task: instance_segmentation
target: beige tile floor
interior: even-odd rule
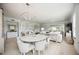
[[[49,44],[47,49],[45,50],[44,51],[42,55],[75,55],[76,53],[74,46],[75,45],[71,45],[67,43],[64,41],[62,43],[58,43],[50,41],[50,44]],[[4,55],[20,55],[20,53],[16,42],[16,38],[10,38],[12,39],[8,39],[6,40],[5,51]],[[32,52],[28,53],[28,55],[32,54],[30,53]]]

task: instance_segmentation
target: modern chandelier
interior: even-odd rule
[[[23,19],[28,21],[32,19],[31,18],[29,8],[31,7],[29,3],[24,4],[26,5],[27,11],[24,11],[22,14]]]

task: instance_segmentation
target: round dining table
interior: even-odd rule
[[[26,43],[33,43],[41,41],[46,40],[47,36],[38,34],[39,35],[29,35],[21,37],[20,40]]]

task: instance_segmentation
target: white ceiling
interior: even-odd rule
[[[27,18],[28,12],[31,19],[31,21],[33,21],[42,23],[46,23],[50,22],[48,23],[53,22],[64,20],[68,17],[69,17],[73,10],[73,4],[69,3],[71,4],[67,3],[30,3],[30,6],[28,7],[27,8],[26,3],[6,3],[2,4],[2,7],[4,11],[4,13],[6,16],[15,18],[20,19],[24,19],[24,17],[27,21]]]

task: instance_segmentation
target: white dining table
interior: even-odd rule
[[[21,41],[30,43],[33,42],[38,42],[46,39],[48,37],[44,35],[39,35],[41,34],[37,35],[30,35],[24,36],[20,38]]]

